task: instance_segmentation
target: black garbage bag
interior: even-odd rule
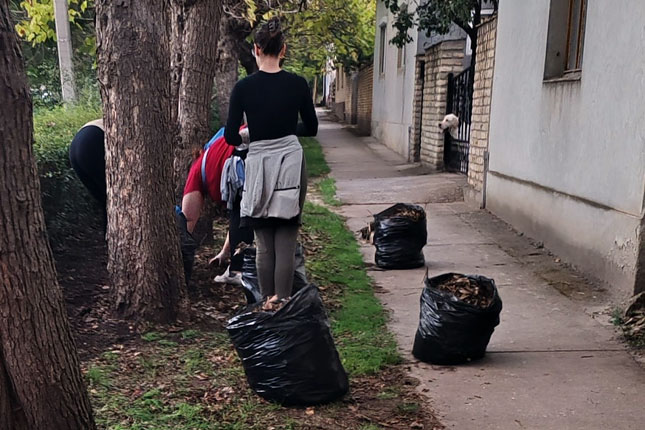
[[[420,267],[425,264],[423,249],[427,241],[426,215],[424,209],[416,205],[399,203],[374,216],[374,244],[376,248],[375,262],[377,266],[386,269],[408,269]]]
[[[183,212],[176,210],[176,217],[177,227],[179,234],[180,246],[185,275],[185,282],[188,283],[191,277],[195,258],[195,253],[198,246],[199,245],[192,235],[187,229],[187,220]]]
[[[262,301],[262,296],[259,285],[256,264],[256,248],[245,248],[244,253],[242,271],[242,285],[248,304],[250,304]],[[294,277],[293,294],[308,285],[305,268],[304,249],[299,242],[296,247],[295,258],[295,266]]]
[[[256,303],[262,301],[262,295],[260,290],[256,264],[256,248],[247,248],[244,250],[242,270],[242,285],[248,304]]]
[[[499,316],[502,309],[502,302],[495,284],[494,280],[482,276],[462,275],[477,283],[481,289],[486,292],[488,304],[485,308],[467,303],[459,299],[452,293],[436,287],[456,275],[452,273],[448,273],[425,280],[425,287],[421,296],[420,323],[416,334],[412,354],[421,361],[444,365],[459,364],[479,359],[483,357],[494,329],[500,322]]]
[[[251,305],[242,312],[228,321],[227,329],[244,367],[249,385],[259,395],[267,400],[287,406],[308,406],[328,403],[341,397],[348,392],[348,377],[342,365],[331,334],[328,320],[317,287],[310,285],[297,292],[281,309],[275,312],[258,311],[259,305]]]

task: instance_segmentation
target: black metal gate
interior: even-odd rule
[[[471,66],[456,76],[449,74],[448,79],[447,106],[446,114],[453,113],[459,118],[459,126],[454,135],[454,138],[450,132],[445,132],[444,153],[444,164],[447,170],[467,174],[468,170],[469,145],[470,137],[471,119],[473,88],[472,71]]]

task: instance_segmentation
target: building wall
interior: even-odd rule
[[[357,130],[360,134],[369,135],[371,131],[372,101],[373,89],[373,65],[370,64],[357,72],[347,73],[340,68],[336,74],[337,78],[333,86],[331,91],[334,96],[331,107],[336,117],[343,122],[350,124],[357,125]]]
[[[490,159],[486,193],[487,207],[501,217],[544,243],[566,259],[607,282],[621,294],[634,292],[639,258],[641,222],[643,218],[645,186],[645,75],[642,60],[645,56],[645,1],[628,0],[618,9],[612,2],[590,1],[588,5],[581,79],[553,82],[544,82],[545,58],[550,0],[534,0],[530,2],[502,2],[499,9],[489,140]]]
[[[497,22],[497,16],[495,15],[483,22],[478,29],[478,45],[475,72],[473,98],[473,108],[471,120],[471,127],[468,172],[468,183],[473,195],[472,199],[479,206],[483,205],[482,192],[484,180],[485,155],[488,149],[490,112],[494,70]]]
[[[416,34],[412,34],[415,40],[406,46],[405,53],[405,67],[399,68],[397,63],[398,48],[388,43],[396,33],[392,26],[393,18],[382,2],[378,1],[377,5],[376,34],[374,60],[372,126],[372,134],[381,142],[403,156],[408,157],[413,120],[412,115],[415,67]],[[385,70],[382,75],[379,69],[380,49],[380,27],[382,23],[386,24]]]
[[[345,113],[349,106],[351,106],[351,76],[344,70],[342,66],[339,66],[336,73],[336,79],[334,83],[334,100],[332,109],[336,117],[341,121],[345,121]]]
[[[413,131],[411,139],[411,143],[409,149],[409,161],[413,162],[417,162],[421,161],[420,156],[420,151],[421,147],[420,142],[423,127],[422,118],[425,84],[425,51],[422,55],[417,55],[416,61],[414,94],[413,99]]]
[[[415,131],[414,138],[417,132],[421,132],[420,153],[420,159],[423,164],[438,170],[443,169],[444,133],[439,129],[438,125],[446,114],[447,104],[447,93],[448,77],[450,73],[457,74],[463,71],[463,62],[466,40],[446,40],[435,45],[426,50],[424,58],[425,66],[425,75],[423,87],[423,102],[412,103],[416,108],[415,115],[417,119],[417,130],[419,125],[418,118],[421,117],[420,124],[420,131]],[[421,86],[417,79],[417,101]],[[419,115],[418,109],[422,104],[422,110]]]
[[[371,131],[372,103],[373,89],[373,65],[369,65],[360,71],[358,77],[358,104],[357,121],[358,131],[362,134],[369,135]]]

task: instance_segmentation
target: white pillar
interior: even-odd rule
[[[59,65],[61,80],[62,96],[64,102],[72,102],[76,100],[76,93],[72,57],[73,53],[72,49],[71,36],[69,21],[67,0],[54,0],[54,7]]]

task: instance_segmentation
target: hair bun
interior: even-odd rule
[[[281,23],[279,19],[280,18],[274,17],[268,23],[268,28],[271,38],[275,37],[277,34],[281,32]]]

